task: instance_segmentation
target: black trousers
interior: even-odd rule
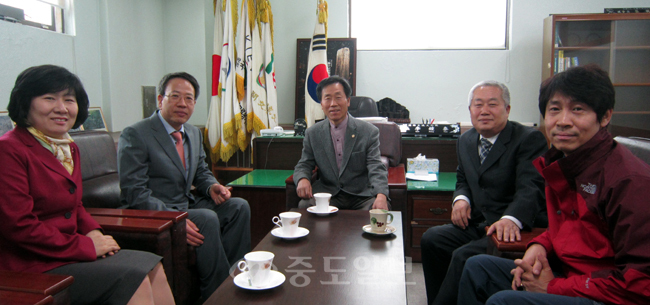
[[[421,241],[422,263],[427,295],[428,304],[439,304],[443,305],[456,304],[459,290],[459,283],[465,263],[471,256],[487,253],[487,239],[485,235],[485,223],[462,229],[452,224],[448,224],[431,228],[424,233]]]

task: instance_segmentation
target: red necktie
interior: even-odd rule
[[[178,131],[176,131],[171,134],[174,138],[176,141],[175,146],[179,156],[182,161],[184,168],[186,167],[184,154],[184,150],[182,137],[182,133]]]

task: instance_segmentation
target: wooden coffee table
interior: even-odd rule
[[[302,214],[300,225],[310,231],[307,236],[292,240],[279,239],[269,232],[253,251],[269,251],[275,254],[273,266],[287,278],[281,286],[266,290],[248,290],[236,286],[233,281],[233,276],[240,274],[238,270],[220,286],[205,304],[249,304],[253,303],[276,304],[407,304],[404,264],[403,227],[400,212],[393,212],[394,220],[391,225],[397,229],[395,233],[387,235],[375,235],[363,232],[362,227],[369,223],[369,211],[358,211],[342,210],[327,216],[318,216],[303,210],[295,210]]]

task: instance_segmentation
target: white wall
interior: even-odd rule
[[[198,0],[164,0],[164,42],[165,52],[164,57],[165,73],[184,71],[194,76],[199,83],[200,92],[194,112],[189,122],[196,125],[205,125],[207,119],[209,98],[211,89],[208,85],[207,71],[211,71],[211,47],[208,52],[206,45],[208,41],[212,47],[212,38],[206,35],[207,29],[212,36],[214,19],[212,12],[212,0]],[[159,79],[164,75],[160,74],[156,77]]]
[[[16,76],[27,67],[46,63],[64,66],[80,76],[90,97],[91,105],[103,107],[110,130],[117,131],[142,119],[141,85],[156,86],[163,74],[182,70],[193,74],[199,81],[201,92],[191,123],[203,126],[207,117],[212,45],[212,0],[75,0],[76,22],[76,36],[64,35],[0,21],[0,65],[4,71],[0,75],[0,109],[6,109]],[[512,95],[511,120],[538,122],[537,93],[541,77],[542,35],[543,19],[551,13],[601,13],[605,7],[646,7],[648,0],[535,1],[511,0],[510,50],[500,51],[358,51],[356,95],[366,95],[378,100],[388,96],[409,108],[413,122],[423,117],[452,121],[470,121],[467,109],[467,92],[474,83],[486,79],[495,79],[504,82],[510,87]],[[316,0],[271,0],[275,24],[276,76],[280,124],[292,123],[294,119],[296,39],[311,37],[316,19]],[[329,37],[347,37],[347,0],[329,0]]]
[[[165,50],[163,25],[163,3],[158,0],[101,0],[102,28],[102,66],[105,85],[102,103],[106,120],[111,130],[115,131],[119,130],[142,119],[142,85],[155,86],[165,71],[165,63],[164,58]]]
[[[18,74],[30,66],[46,64],[53,64],[62,66],[68,69],[73,70],[75,66],[74,45],[74,41],[73,37],[8,22],[0,22],[0,67],[2,67],[2,73],[0,73],[0,109],[5,111],[8,104],[11,92]]]

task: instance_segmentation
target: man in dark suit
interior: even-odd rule
[[[374,208],[389,209],[388,196],[387,170],[381,161],[379,147],[379,129],[368,122],[356,119],[347,113],[350,103],[351,87],[345,79],[337,76],[332,76],[321,81],[317,87],[317,95],[327,119],[317,123],[306,130],[301,158],[295,168],[293,181],[297,181],[297,194],[302,199],[298,207],[304,208],[314,205],[313,193],[325,192],[332,195],[330,204],[339,208],[352,209],[369,209]],[[318,180],[312,185],[311,179],[313,168],[318,167]]]
[[[152,116],[124,129],[121,134],[118,146],[118,169],[120,178],[121,198],[126,207],[138,209],[153,210],[187,211],[189,215],[187,221],[187,243],[196,247],[197,265],[201,282],[201,299],[206,300],[228,276],[230,267],[250,251],[250,207],[244,199],[230,197],[230,192],[216,180],[205,162],[205,153],[202,147],[202,136],[197,127],[186,123],[192,115],[199,92],[199,85],[194,77],[184,72],[165,75],[159,84],[158,109]],[[191,193],[193,185],[197,195]]]
[[[466,260],[473,255],[486,253],[487,241],[485,227],[489,226],[487,236],[495,232],[498,239],[506,241],[520,240],[520,230],[537,226],[546,226],[546,213],[543,189],[544,183],[542,178],[533,166],[532,160],[544,153],[547,149],[547,143],[542,133],[536,130],[508,120],[510,108],[510,96],[508,88],[504,84],[494,81],[485,81],[477,84],[469,92],[469,107],[473,128],[462,135],[458,141],[457,150],[459,165],[457,171],[457,181],[451,218],[453,224],[444,225],[431,228],[424,233],[421,243],[423,268],[429,304],[456,304],[459,280]]]

